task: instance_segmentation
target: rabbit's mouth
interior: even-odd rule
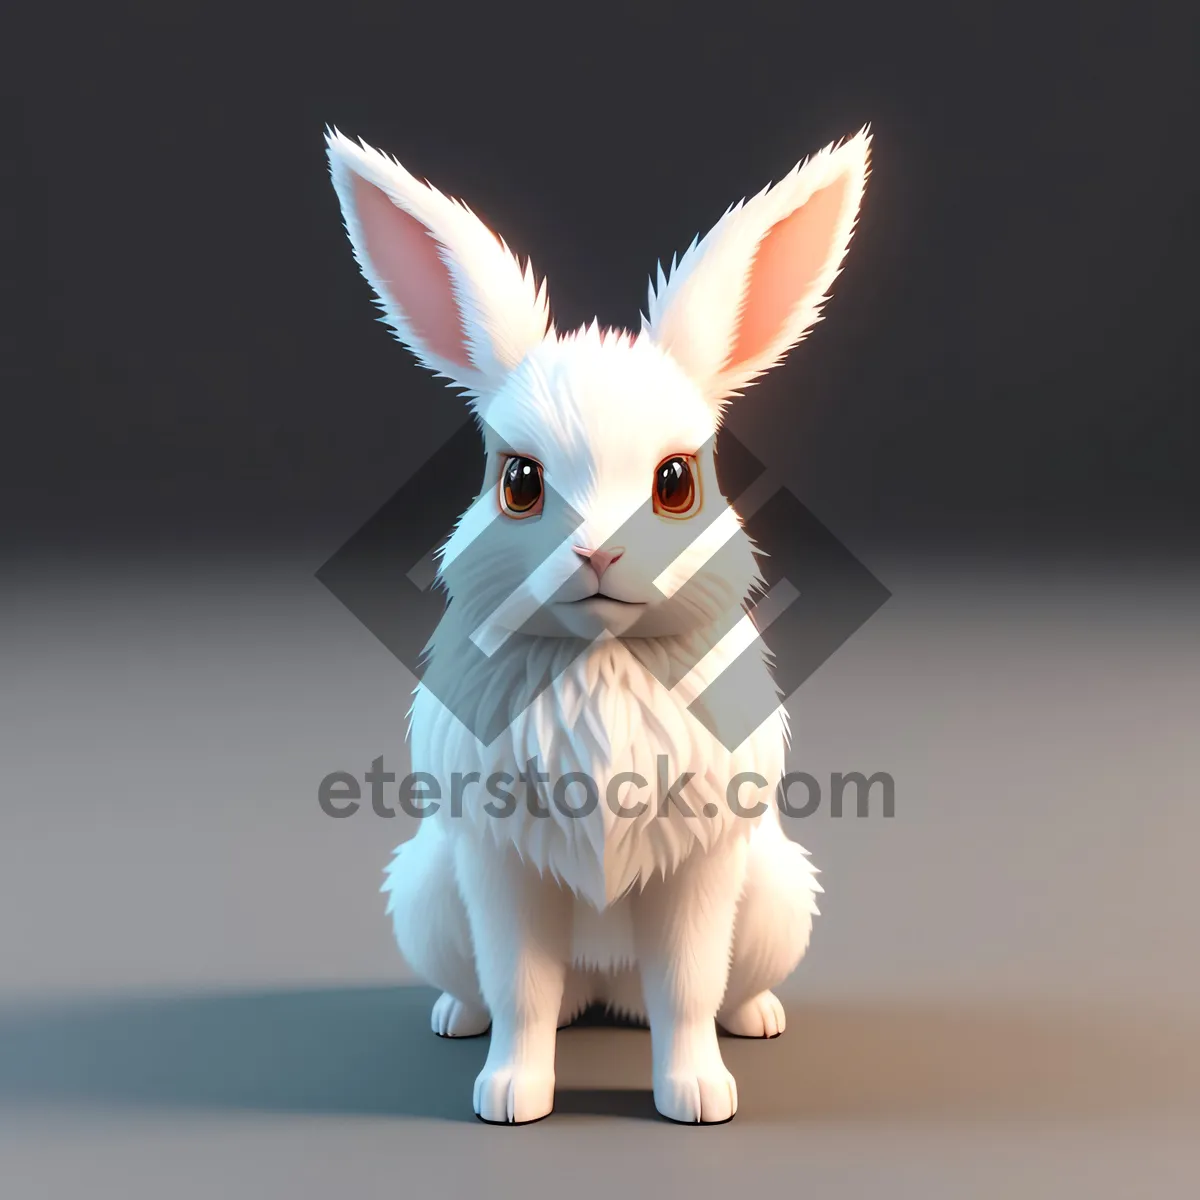
[[[570,636],[593,638],[605,632],[619,637],[630,634],[641,620],[648,605],[644,602],[622,600],[599,591],[575,600],[561,602],[555,606],[558,620]]]
[[[618,598],[603,592],[597,592],[567,603],[578,606],[595,606],[594,602],[600,601],[632,608],[645,607],[645,601],[631,601]]]

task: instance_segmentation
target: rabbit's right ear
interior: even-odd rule
[[[669,280],[660,266],[656,285],[652,281],[643,333],[678,361],[716,410],[782,359],[816,322],[850,242],[868,174],[870,137],[866,129],[839,145],[831,145],[798,166],[782,182],[731,208],[703,240],[697,239],[672,269]]]
[[[384,320],[423,365],[447,378],[478,400],[498,391],[508,373],[548,334],[550,321],[545,282],[538,288],[530,264],[522,266],[500,238],[462,204],[412,176],[395,160],[330,130],[326,136],[331,173],[356,260],[377,295]]]

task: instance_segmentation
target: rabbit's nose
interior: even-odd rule
[[[602,578],[606,570],[614,563],[621,558],[625,551],[625,547],[614,547],[608,550],[598,549],[590,549],[576,545],[573,550],[595,570],[598,581]]]

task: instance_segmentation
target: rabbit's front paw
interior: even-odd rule
[[[486,1065],[474,1084],[474,1109],[477,1116],[485,1122],[500,1124],[521,1124],[538,1120],[550,1114],[553,1108],[555,1077],[553,1073],[516,1065],[493,1067]]]
[[[654,1104],[661,1115],[677,1123],[696,1124],[720,1123],[730,1120],[737,1112],[737,1091],[735,1078],[718,1062],[703,1073],[697,1074],[676,1071],[654,1076]]]

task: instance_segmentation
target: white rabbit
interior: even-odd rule
[[[738,693],[771,715],[732,751],[688,707],[755,638],[744,602],[760,583],[750,538],[716,486],[713,445],[725,404],[796,345],[816,321],[851,238],[868,172],[868,130],[802,163],[777,185],[734,207],[654,284],[638,335],[590,327],[560,335],[551,324],[545,287],[469,209],[415,178],[389,157],[329,132],[331,172],[355,256],[397,338],[425,365],[465,392],[483,433],[487,460],[482,488],[443,549],[439,573],[451,599],[430,645],[430,672],[416,690],[410,728],[413,769],[434,775],[444,792],[453,773],[465,780],[459,814],[442,805],[394,855],[384,886],[399,948],[414,970],[442,991],[431,1016],[435,1033],[451,1037],[491,1033],[489,1054],[474,1089],[474,1112],[485,1121],[523,1124],[553,1110],[556,1030],[594,1002],[650,1023],[655,1105],[670,1120],[691,1123],[725,1122],[737,1111],[736,1084],[722,1062],[716,1026],[743,1037],[772,1037],[784,1031],[784,1010],[770,990],[791,973],[807,949],[818,887],[806,853],[782,831],[775,795],[783,770],[788,724],[763,651],[752,654]],[[511,813],[479,781],[519,778],[533,759],[550,782],[581,772],[607,801],[578,816],[516,782]],[[666,780],[691,772],[675,803],[659,804]],[[735,813],[728,785],[745,771],[759,776],[739,787]],[[533,679],[553,680],[530,703]]]

